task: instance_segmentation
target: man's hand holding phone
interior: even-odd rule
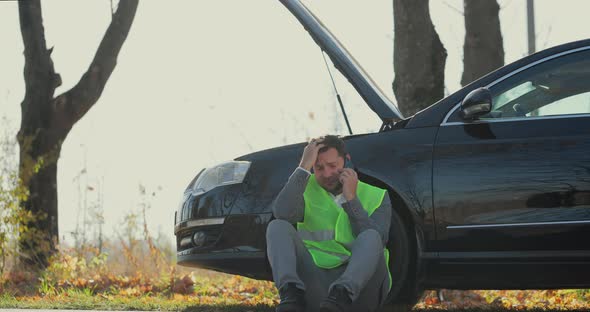
[[[342,191],[347,201],[353,200],[356,196],[358,181],[358,175],[353,169],[349,168],[343,168],[339,173],[339,180],[342,185]]]

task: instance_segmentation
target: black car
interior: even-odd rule
[[[361,180],[388,189],[393,207],[389,244],[393,285],[389,299],[398,302],[413,302],[423,289],[436,288],[471,289],[526,289],[590,287],[590,39],[569,43],[539,52],[496,70],[411,117],[403,117],[335,38],[298,0],[281,0],[283,4],[290,10],[382,121],[382,125],[375,125],[376,133],[344,137]],[[305,142],[262,151],[239,157],[233,161],[202,170],[185,190],[182,203],[175,216],[178,264],[195,266],[257,278],[271,280],[271,272],[266,258],[265,229],[272,217],[271,203],[299,162]]]

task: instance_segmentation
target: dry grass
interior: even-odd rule
[[[52,259],[51,266],[40,275],[27,272],[13,271],[4,275],[0,282],[0,308],[40,308],[119,310],[125,309],[144,310],[228,311],[273,311],[278,299],[276,289],[271,282],[253,280],[248,278],[198,269],[194,270],[175,266],[173,262],[162,263],[160,272],[136,270],[132,273],[132,268],[148,265],[154,261],[149,255],[156,255],[145,248],[145,254],[138,254],[132,259],[127,259],[122,262],[115,256],[116,264],[105,254],[92,255],[92,248],[83,252],[70,249],[64,249]],[[464,291],[442,290],[446,301],[440,302],[434,291],[429,291],[415,307],[414,311],[433,311],[450,310],[473,311],[525,311],[590,310],[590,291],[582,290],[502,291]]]

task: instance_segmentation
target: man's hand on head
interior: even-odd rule
[[[321,143],[321,138],[312,138],[304,150],[299,166],[311,172],[311,170],[317,159],[318,153],[321,148],[325,146]]]
[[[356,172],[352,169],[348,168],[342,168],[339,174],[339,180],[342,185],[342,191],[347,201],[353,200],[356,196],[358,181],[358,176]]]

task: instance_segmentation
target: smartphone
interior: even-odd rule
[[[345,157],[345,161],[344,168],[347,168],[354,169],[354,165],[353,164],[349,159]]]
[[[345,159],[344,168],[349,168],[354,170],[354,166],[352,162],[347,158],[345,156],[344,161]],[[342,184],[339,180],[338,182],[339,188],[343,187],[342,186]]]

